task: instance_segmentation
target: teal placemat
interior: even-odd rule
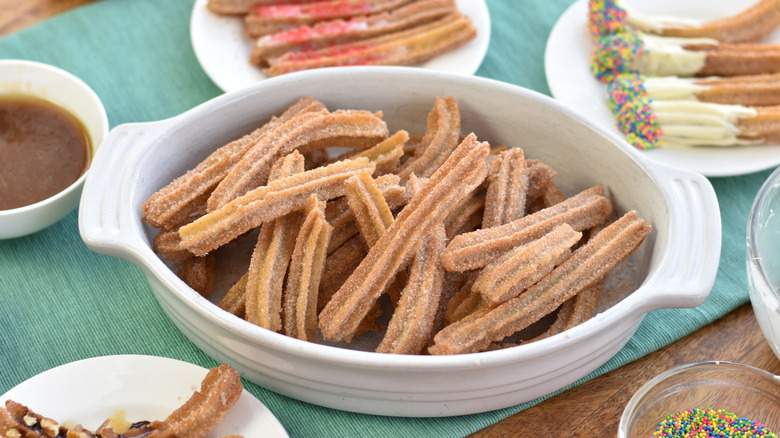
[[[46,369],[86,357],[131,353],[173,357],[209,367],[215,363],[182,336],[156,304],[151,290],[139,270],[127,262],[90,252],[79,238],[76,211],[54,226],[32,236],[0,242],[0,393]],[[22,58],[54,64],[79,76],[97,92],[107,109],[111,126],[129,122],[151,121],[174,116],[221,93],[198,65],[189,40],[189,23],[193,0],[105,0],[80,8],[0,40],[0,58]],[[770,171],[740,177],[712,179],[722,206],[723,246],[720,271],[710,298],[697,309],[655,311],[648,315],[632,340],[618,355],[587,378],[607,372],[685,336],[748,301],[744,264],[745,223],[752,198]],[[279,395],[249,383],[247,388],[270,408],[293,437],[411,437],[464,436],[528,407],[533,403],[484,414],[440,419],[391,418],[349,413],[318,407]],[[552,26],[572,0],[487,0],[493,25],[489,52],[477,74],[534,89],[549,95],[543,68],[544,45]]]

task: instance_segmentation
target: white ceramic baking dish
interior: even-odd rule
[[[546,96],[513,85],[477,77],[452,75],[409,68],[386,67],[325,69],[278,77],[216,98],[172,119],[151,123],[121,125],[112,131],[97,155],[83,193],[79,217],[81,237],[92,250],[131,261],[145,273],[162,308],[189,339],[215,359],[232,364],[250,381],[285,395],[316,404],[349,411],[394,416],[449,416],[476,413],[512,406],[553,392],[580,379],[610,359],[629,339],[649,310],[698,306],[708,295],[715,278],[720,253],[721,229],[717,200],[709,181],[698,174],[651,163],[623,141]],[[413,134],[424,132],[427,114],[437,96],[453,95],[461,107],[463,133],[475,132],[480,140],[523,147],[527,157],[541,159],[558,170],[557,183],[568,195],[601,182],[607,189],[619,214],[633,208],[654,227],[652,233],[622,268],[621,286],[603,295],[596,317],[566,332],[535,343],[497,351],[444,357],[389,355],[303,342],[254,326],[222,310],[184,284],[150,248],[156,231],[142,221],[140,205],[153,193],[200,161],[214,148],[245,133],[303,96],[318,98],[332,108],[382,110],[391,130],[405,128]]]

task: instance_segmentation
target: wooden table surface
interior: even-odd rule
[[[617,427],[623,409],[633,393],[650,378],[673,367],[688,363],[711,360],[734,361],[758,367],[775,374],[780,374],[780,360],[774,355],[759,328],[750,304],[746,304],[717,321],[667,347],[543,402],[472,435],[473,438],[536,437],[570,438],[577,437],[616,437]],[[0,36],[9,34],[67,10],[92,2],[97,0],[0,0]]]

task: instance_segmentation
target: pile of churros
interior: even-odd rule
[[[215,260],[223,247],[245,238],[254,244],[246,273],[215,301],[223,309],[261,327],[309,342],[349,343],[370,332],[379,334],[374,350],[382,353],[443,355],[475,352],[515,345],[558,333],[593,317],[605,276],[640,245],[651,228],[634,210],[617,217],[603,187],[598,184],[567,197],[554,182],[556,171],[545,163],[525,156],[523,149],[499,145],[492,147],[472,133],[461,137],[461,114],[454,97],[437,97],[429,113],[425,131],[415,136],[404,130],[389,132],[382,114],[355,109],[328,110],[321,101],[305,97],[248,134],[216,149],[201,163],[153,195],[142,206],[144,220],[160,230],[152,243],[156,252],[174,264],[181,278],[205,296],[213,292],[215,281]],[[556,317],[545,333],[526,339],[516,334],[548,315]]]
[[[608,84],[609,104],[619,127],[631,144],[640,149],[664,147],[761,145],[780,143],[780,45],[765,42],[766,38],[780,26],[780,11],[775,0],[760,0],[739,13],[718,20],[693,22],[668,16],[661,17],[641,15],[623,6],[619,0],[589,0],[588,25],[593,41],[591,70],[597,79]]]
[[[235,16],[244,20],[246,33],[254,40],[249,61],[269,76],[316,68],[350,65],[410,65],[422,63],[465,44],[476,37],[477,31],[468,17],[459,12],[454,0],[208,0],[207,7],[211,12],[221,15]]]
[[[57,421],[32,411],[29,407],[11,400],[7,400],[4,408],[0,408],[0,436],[11,438],[55,438],[59,437],[76,438],[129,438],[136,437],[159,438],[203,438],[218,426],[228,412],[238,400],[243,390],[239,374],[227,364],[222,364],[208,372],[201,384],[200,391],[196,391],[187,401],[162,421],[141,421],[130,424],[116,424],[110,417],[94,431],[87,429],[80,425],[68,427]],[[243,438],[236,435],[229,435],[220,438]]]

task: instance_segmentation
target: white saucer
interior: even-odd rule
[[[162,357],[135,355],[116,355],[86,359],[62,365],[34,376],[0,396],[2,406],[8,398],[25,405],[35,412],[65,424],[80,424],[89,429],[97,428],[104,420],[121,412],[128,421],[162,420],[187,400],[198,389],[208,370],[190,363]],[[245,389],[238,401],[225,417],[222,423],[206,437],[210,438],[232,434],[242,435],[246,437],[287,438],[285,430],[268,408]]]
[[[589,34],[586,28],[588,0],[578,0],[567,9],[558,20],[551,33],[546,47],[545,66],[547,81],[553,97],[575,109],[593,121],[618,132],[614,118],[607,105],[606,86],[595,79],[590,72],[590,56],[592,47]],[[761,145],[759,146],[672,148],[643,151],[648,158],[661,163],[698,172],[706,176],[731,176],[752,173],[780,165],[780,145]],[[643,2],[639,0],[628,0],[623,3],[640,13],[686,17],[697,17],[708,20],[733,14],[745,7],[744,3],[731,0],[659,0],[652,2]],[[776,32],[769,37],[770,42],[780,43],[780,32]]]
[[[263,72],[248,61],[253,41],[245,34],[242,18],[215,15],[206,8],[207,0],[196,0],[191,18],[191,40],[197,59],[209,77],[224,91],[232,91],[268,78]],[[485,56],[489,43],[491,28],[489,13],[485,0],[456,0],[457,6],[462,13],[470,17],[478,32],[477,37],[464,46],[439,56],[421,65],[421,68],[452,73],[470,75],[476,72]]]

